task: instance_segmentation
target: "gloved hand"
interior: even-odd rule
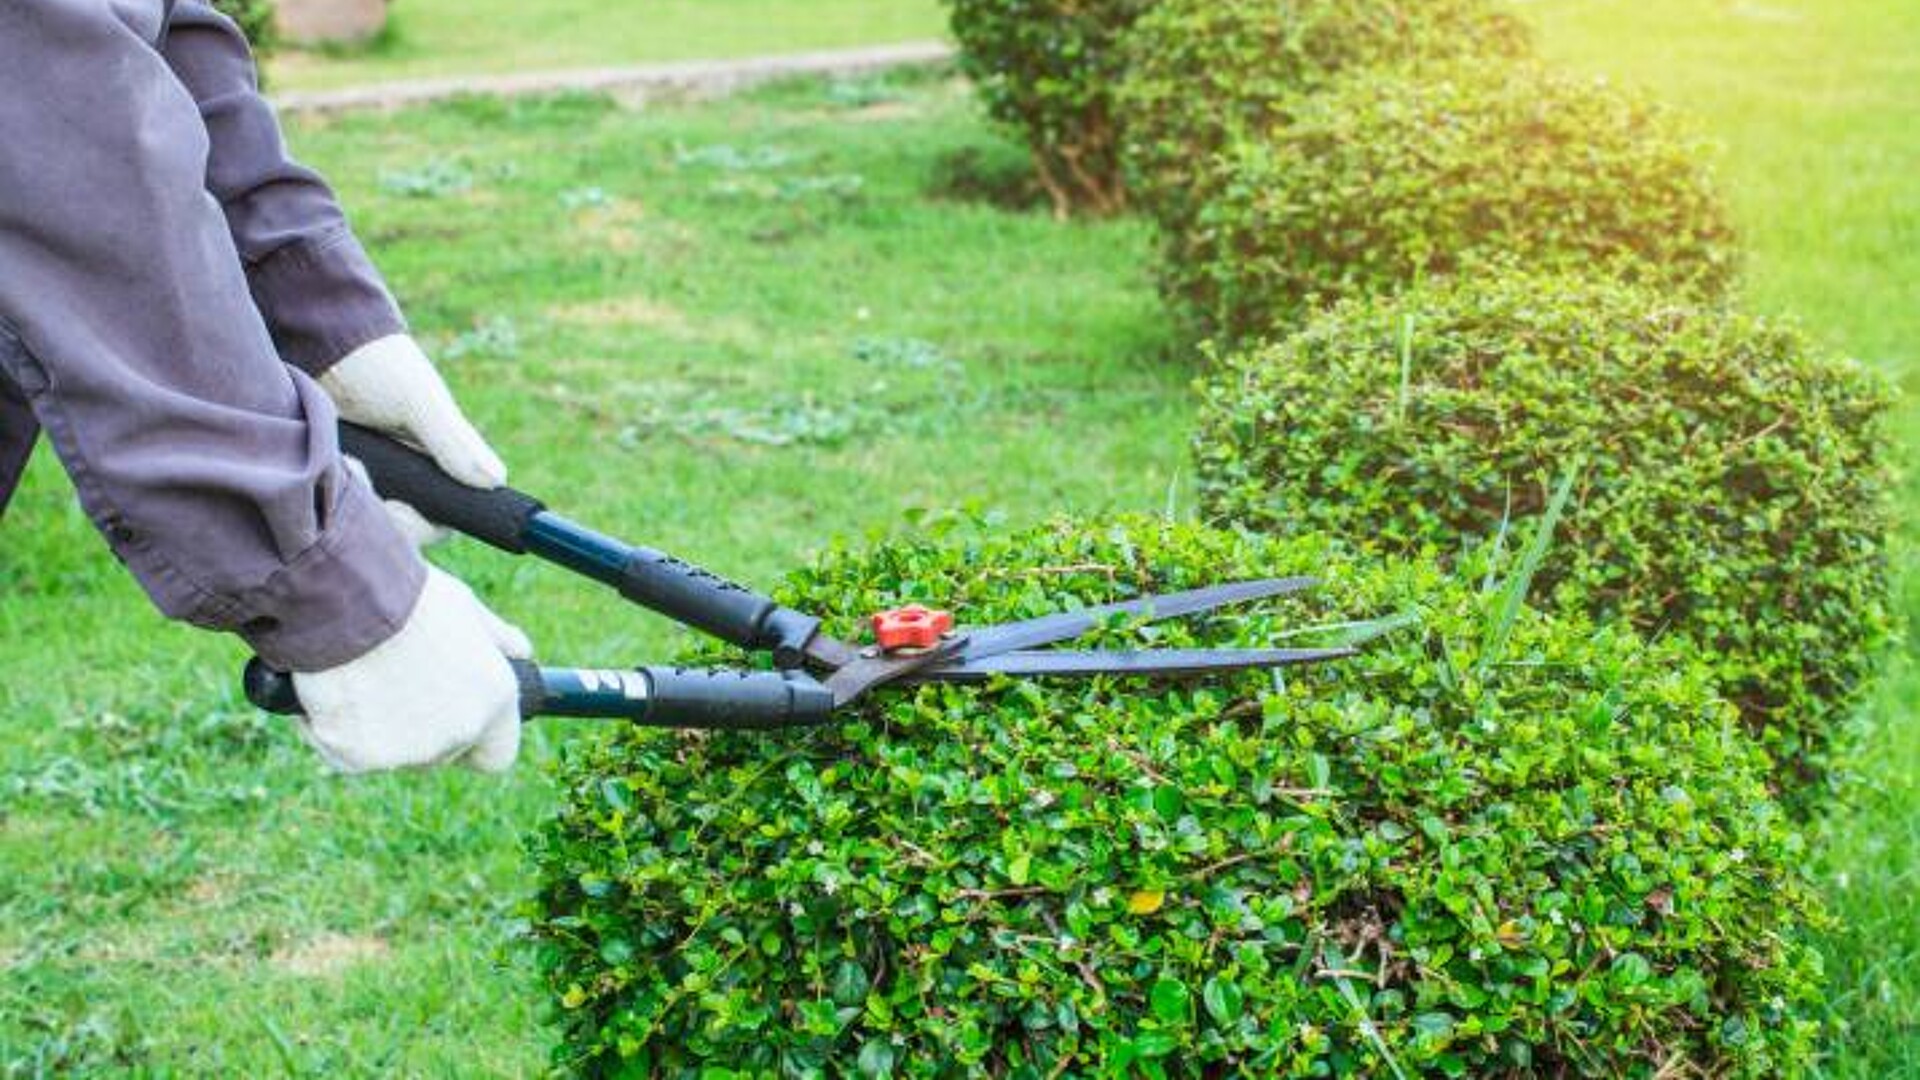
[[[292,676],[306,715],[298,722],[302,735],[328,763],[343,773],[358,773],[459,763],[483,772],[504,772],[517,759],[520,737],[518,686],[508,659],[531,659],[532,648],[526,636],[487,609],[463,583],[431,567],[425,588],[407,622],[397,634],[362,657],[327,671]]]
[[[507,483],[505,464],[463,414],[433,364],[411,335],[400,334],[378,339],[350,353],[317,379],[345,420],[391,435],[420,448],[454,479],[477,488],[494,489]],[[422,547],[445,538],[446,532],[429,522],[409,505],[388,500],[388,512],[402,532]]]

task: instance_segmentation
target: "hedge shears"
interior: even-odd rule
[[[556,668],[515,661],[522,715],[620,719],[648,726],[689,729],[776,729],[822,725],[875,689],[938,682],[977,683],[999,678],[1083,678],[1103,676],[1182,678],[1331,661],[1355,654],[1353,648],[1081,650],[1049,649],[1125,617],[1149,622],[1199,615],[1226,607],[1306,591],[1318,583],[1306,576],[1246,581],[1089,607],[1007,624],[963,628],[949,612],[916,605],[871,615],[872,642],[858,645],[826,634],[821,621],[660,551],[625,543],[559,516],[538,499],[513,489],[477,490],[450,478],[423,454],[368,429],[342,424],[341,449],[362,462],[381,497],[410,504],[430,520],[508,553],[536,557],[616,589],[627,600],[742,649],[770,655],[773,670],[718,670],[655,666],[616,670]],[[254,660],[246,670],[248,699],[269,712],[297,715],[301,710],[291,677]]]

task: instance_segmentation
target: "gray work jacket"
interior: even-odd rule
[[[238,632],[268,661],[293,670],[320,670],[353,659],[392,635],[410,611],[424,582],[424,567],[369,493],[340,464],[332,406],[309,378],[366,342],[405,330],[400,314],[323,181],[290,159],[241,33],[198,0],[32,0],[0,3],[0,508],[40,428],[46,431],[87,513],[163,612],[205,627]]]

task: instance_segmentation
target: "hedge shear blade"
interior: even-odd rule
[[[887,682],[979,682],[995,677],[1092,677],[1104,675],[1184,677],[1325,661],[1352,655],[1347,649],[1226,649],[1035,651],[1041,647],[1077,638],[1125,617],[1152,623],[1207,613],[1226,607],[1306,591],[1319,583],[1313,578],[1297,577],[1239,582],[1088,607],[1013,623],[954,631],[950,614],[914,606],[873,616],[877,645],[863,654],[865,662],[838,667],[826,681],[841,704]],[[890,636],[889,629],[902,626],[929,630]],[[937,650],[930,658],[922,649]]]
[[[1190,677],[1329,661],[1353,655],[1352,648],[1278,649],[1055,650],[1044,647],[1076,639],[1118,620],[1164,621],[1304,591],[1317,583],[1301,577],[1246,581],[1095,606],[1002,625],[959,629],[950,613],[917,606],[879,613],[872,618],[874,645],[857,646],[825,634],[821,621],[654,549],[625,544],[551,512],[538,500],[512,489],[476,490],[445,476],[425,455],[364,429],[341,425],[342,451],[362,461],[380,496],[416,507],[425,517],[511,554],[529,554],[607,585],[634,603],[745,650],[769,654],[775,671],[705,670],[652,666],[610,670],[546,668],[516,661],[522,714],[612,718],[649,726],[698,729],[768,729],[818,725],[877,687],[935,682],[975,683],[995,678]],[[302,711],[292,680],[256,661],[247,666],[247,696],[262,709],[286,714]]]
[[[1239,671],[1274,668],[1331,661],[1355,655],[1356,650],[1349,648],[1313,649],[1171,649],[1140,651],[1104,650],[1012,653],[954,666],[942,666],[923,673],[918,678],[927,681],[958,682],[981,682],[996,676],[1023,677],[1053,677],[1134,676],[1168,678],[1188,678]]]

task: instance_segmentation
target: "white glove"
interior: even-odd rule
[[[520,737],[518,685],[508,659],[531,659],[532,649],[526,636],[487,609],[463,583],[431,567],[424,591],[401,631],[360,658],[321,673],[292,675],[305,715],[298,723],[303,736],[328,763],[345,774],[459,763],[483,772],[504,772],[517,759]]]
[[[507,481],[507,467],[461,411],[434,365],[411,335],[401,334],[378,339],[352,352],[320,376],[318,380],[343,419],[388,434],[422,449],[449,475],[467,485],[484,489],[499,488]],[[446,533],[406,504],[389,501],[386,506],[397,527],[420,547],[445,539]]]

